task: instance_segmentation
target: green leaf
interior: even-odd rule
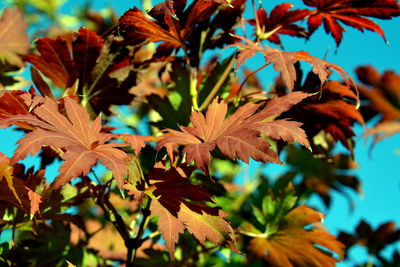
[[[261,210],[254,206],[252,206],[252,210],[255,217],[256,217],[257,221],[264,225],[265,223],[266,225],[266,219],[264,215],[267,213],[262,214],[264,213]]]
[[[275,203],[270,195],[263,198],[262,204],[262,208],[263,214],[267,216],[271,216],[271,215],[275,214],[275,208],[276,210]]]

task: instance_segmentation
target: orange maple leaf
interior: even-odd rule
[[[303,205],[294,209],[287,214],[286,219],[281,225],[277,231],[269,235],[265,238],[260,237],[256,237],[251,240],[249,244],[248,249],[258,257],[264,259],[270,266],[283,267],[297,267],[320,266],[333,267],[338,260],[332,256],[331,252],[336,253],[342,260],[344,245],[335,239],[336,237],[321,229],[315,227],[306,230],[304,227],[312,224],[321,222],[324,215]]]

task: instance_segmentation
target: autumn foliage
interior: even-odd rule
[[[400,239],[400,232],[392,221],[382,225],[375,230],[363,220],[353,234],[343,232],[337,237],[323,227],[324,214],[307,205],[307,199],[315,195],[329,208],[332,192],[361,191],[360,178],[351,173],[357,166],[354,158],[354,125],[365,127],[365,134],[374,136],[374,142],[400,131],[400,75],[388,70],[381,74],[370,65],[356,68],[357,77],[350,77],[349,70],[303,51],[284,51],[282,35],[309,39],[320,26],[333,38],[339,50],[347,27],[375,32],[387,40],[376,19],[391,19],[400,15],[400,6],[396,0],[303,0],[304,6],[298,10],[290,3],[264,5],[242,0],[165,0],[146,11],[134,6],[120,17],[110,16],[85,8],[79,18],[84,26],[71,31],[58,21],[52,8],[21,1],[18,7],[7,7],[2,12],[0,23],[0,127],[24,133],[11,156],[0,152],[0,231],[11,231],[12,237],[0,244],[1,266],[212,266],[333,266],[347,257],[349,249],[356,244],[365,246],[380,266],[395,266],[400,263],[398,251],[390,261],[380,254],[384,248]],[[275,179],[258,174],[249,181],[239,183],[240,167],[252,161],[285,165],[284,172]],[[47,17],[54,25],[28,37],[29,7]],[[278,76],[267,78],[275,83],[268,89],[256,76],[264,68],[273,68]],[[17,90],[8,90],[18,84],[15,71],[27,71],[31,84]],[[24,162],[28,156],[34,156],[39,168],[27,168]],[[249,70],[248,61],[257,56],[264,65]],[[367,129],[365,124],[380,114],[378,125]],[[347,152],[337,153],[335,148],[340,142]],[[58,166],[55,178],[50,178],[51,166]]]

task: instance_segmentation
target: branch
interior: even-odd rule
[[[130,238],[125,244],[128,250],[127,260],[126,265],[127,267],[134,266],[134,262],[136,258],[136,254],[137,250],[143,243],[146,239],[141,239],[145,229],[146,229],[148,224],[150,220],[150,206],[151,200],[150,197],[147,201],[146,205],[142,210],[143,217],[141,223],[139,227],[138,232],[135,238]]]
[[[204,101],[200,107],[199,110],[200,111],[204,110],[209,104],[213,99],[225,81],[232,69],[236,61],[235,59],[237,58],[233,57],[232,57],[228,65],[220,78],[214,86],[210,93]]]

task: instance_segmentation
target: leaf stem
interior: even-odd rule
[[[240,85],[239,89],[238,90],[238,95],[242,89],[249,78],[253,76],[256,73],[262,69],[268,66],[271,63],[267,63],[263,65],[257,69],[253,71],[249,74],[248,74]]]
[[[220,78],[214,86],[213,88],[207,97],[202,104],[199,109],[201,111],[205,109],[210,103],[213,99],[223,84],[231,71],[235,62],[236,62],[235,57],[232,57],[228,65],[224,71]]]

